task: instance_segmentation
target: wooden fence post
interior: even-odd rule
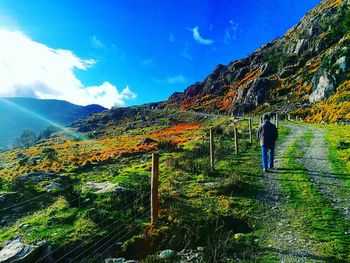
[[[279,115],[277,112],[275,119],[276,117],[276,125],[275,123],[277,129],[279,125]]]
[[[213,129],[210,129],[210,165],[212,172],[215,168],[215,154],[214,137],[214,133]]]
[[[235,150],[235,154],[238,155],[238,150],[239,152],[238,145],[238,131],[236,127],[234,129],[234,136]]]
[[[252,126],[252,118],[249,118],[249,130],[250,142],[252,145],[253,141]]]
[[[152,224],[156,222],[158,218],[159,214],[159,199],[158,195],[159,175],[159,154],[153,152],[152,157],[152,169],[151,188],[151,222]]]

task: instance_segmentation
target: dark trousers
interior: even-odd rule
[[[266,169],[274,167],[274,152],[275,146],[264,146],[263,144],[262,149],[262,163],[263,169]]]

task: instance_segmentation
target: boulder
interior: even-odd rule
[[[42,245],[42,244],[37,246],[33,245],[27,245],[23,243],[22,243],[20,239],[15,239],[7,244],[0,252],[0,262],[4,263],[11,262],[34,262],[34,260],[40,249]]]
[[[159,254],[159,258],[162,259],[173,259],[175,258],[177,254],[176,255],[176,251],[169,249],[165,250],[164,250]]]
[[[109,258],[105,260],[105,263],[124,263],[126,262],[125,258]]]
[[[92,189],[93,192],[97,194],[106,193],[120,193],[125,191],[125,189],[119,185],[108,182],[102,182],[98,183],[94,182],[88,182],[85,184],[85,188],[88,189]]]
[[[61,184],[56,182],[52,182],[54,183],[51,183],[43,187],[45,188],[49,191],[53,189],[59,189],[61,188]]]

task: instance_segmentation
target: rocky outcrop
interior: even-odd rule
[[[310,96],[310,102],[315,102],[323,100],[326,98],[328,98],[334,91],[334,79],[326,74],[322,74],[319,78],[316,89],[314,90]]]
[[[43,243],[39,245],[30,245],[24,244],[20,239],[16,239],[5,245],[5,246],[0,252],[0,262],[6,263],[15,262],[34,262],[36,258],[36,255],[39,253]]]
[[[307,107],[312,106],[316,102],[328,99],[349,76],[350,53],[349,49],[350,41],[350,11],[349,0],[324,0],[317,6],[303,17],[299,23],[292,28],[282,37],[264,45],[245,58],[233,62],[225,66],[220,64],[202,81],[189,86],[184,92],[176,92],[160,107],[167,108],[176,108],[199,111],[229,113],[239,113],[259,110],[269,104],[275,112],[279,108],[296,108],[300,102]]]

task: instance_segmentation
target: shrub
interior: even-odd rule
[[[42,151],[42,153],[46,159],[51,160],[55,160],[57,156],[57,153],[55,149],[47,147],[48,148],[44,148]]]

